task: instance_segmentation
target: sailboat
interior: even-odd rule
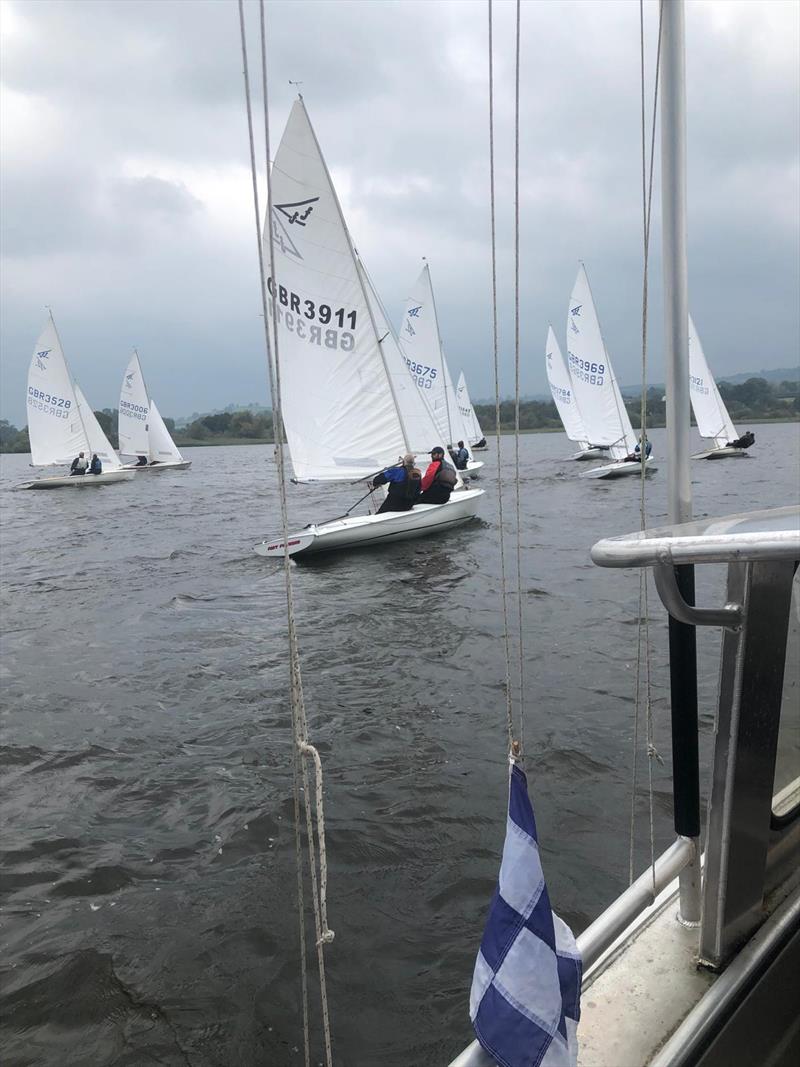
[[[118,427],[120,455],[143,457],[147,462],[128,465],[128,469],[143,471],[187,469],[192,462],[184,459],[174,442],[154,402],[150,397],[145,383],[137,351],[133,355],[126,369],[121,386]]]
[[[472,451],[488,451],[485,435],[482,430],[469,394],[463,370],[460,374],[456,388],[456,395],[459,411],[468,429],[468,435],[466,439]]]
[[[712,459],[747,456],[746,449],[729,444],[739,439],[739,435],[732,421],[706,361],[702,346],[691,316],[689,316],[689,376],[690,398],[700,436],[713,441],[713,446],[693,456],[694,459]]]
[[[606,446],[595,447],[590,444],[572,387],[572,382],[552,327],[549,325],[545,353],[546,369],[550,391],[568,438],[579,444],[579,451],[572,456],[573,460],[590,460],[604,457],[608,451]]]
[[[124,469],[78,385],[73,379],[67,364],[53,318],[51,313],[36,343],[29,368],[27,393],[28,427],[33,466],[68,465],[82,451],[88,460],[96,453],[103,466],[102,473],[95,475],[86,474],[81,476],[58,475],[39,478],[19,486],[24,489],[83,488],[130,480],[133,476]]]
[[[580,264],[570,300],[567,325],[569,373],[588,439],[594,446],[607,446],[612,462],[582,473],[580,477],[606,479],[640,474],[640,463],[625,459],[634,453],[637,441],[615,377],[601,331],[585,268]],[[647,470],[653,470],[652,457],[645,460]]]
[[[417,437],[425,425],[407,422],[424,408],[412,407],[413,383],[398,355],[382,307],[355,250],[317,140],[301,97],[293,105],[273,166],[271,224],[277,279],[268,278],[270,316],[277,315],[281,382],[282,417],[296,482],[350,482],[367,480],[407,452],[421,451]],[[411,511],[341,517],[308,526],[284,540],[263,541],[254,550],[264,556],[302,555],[418,537],[451,528],[475,516],[483,490],[457,489],[445,505],[416,505]],[[426,451],[439,442],[428,438],[423,446]]]
[[[470,428],[462,417],[442,344],[429,266],[426,261],[408,300],[399,336],[400,346],[409,368],[434,417],[442,443],[449,448],[460,440],[467,442],[470,435]],[[483,462],[470,459],[464,473],[473,476],[483,467]]]

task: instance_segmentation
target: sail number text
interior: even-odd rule
[[[437,378],[437,369],[420,364],[406,358],[406,362],[412,374],[412,376],[420,388],[431,389],[433,380]]]
[[[315,320],[326,326],[331,324],[343,329],[346,323],[350,330],[355,330],[357,321],[357,310],[348,311],[343,307],[333,310],[329,304],[319,303],[309,299],[304,299],[297,294],[286,289],[283,285],[278,285],[276,295],[272,279],[268,278],[267,286],[270,295],[276,296],[277,302],[297,316],[302,316],[311,321]]]
[[[60,418],[69,418],[71,404],[71,400],[52,395],[34,387],[29,387],[27,401],[28,405],[47,414],[54,415]]]
[[[569,369],[572,376],[593,385],[603,385],[606,369],[603,363],[592,362],[579,358],[569,351]]]
[[[119,410],[124,413],[129,417],[142,421],[146,421],[148,417],[148,409],[140,405],[137,405],[120,398]]]

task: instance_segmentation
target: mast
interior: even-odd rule
[[[666,408],[669,461],[668,466],[668,513],[670,524],[686,523],[692,519],[689,434],[690,426],[686,178],[685,13],[683,0],[662,0],[661,89],[661,115],[663,258],[667,399]],[[700,922],[700,825],[696,639],[695,628],[669,617],[669,635],[673,763],[674,822],[676,833],[695,841],[695,861],[680,873],[680,919],[689,924]],[[686,603],[694,605],[694,570],[692,566],[675,567],[676,580]]]
[[[444,382],[444,387],[448,433],[450,439],[446,444],[446,448],[452,447],[453,443],[453,435],[447,384],[450,377],[449,368],[446,363],[446,358],[444,353],[438,321],[438,315],[436,307],[435,295],[433,289],[429,265],[425,259],[425,267],[433,312],[437,338],[441,357],[441,365]]]
[[[48,307],[48,313],[61,350],[63,360],[67,367],[70,381],[74,388],[75,381],[73,377],[71,369],[67,363],[63,345],[50,307]],[[91,447],[89,443],[89,437],[80,402],[76,395],[76,407],[88,450],[91,451]]]

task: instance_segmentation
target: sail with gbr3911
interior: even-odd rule
[[[296,481],[352,481],[392,463],[408,448],[358,264],[330,178],[301,98],[293,106],[272,167],[272,232],[277,282],[267,280],[271,297],[274,291],[279,340],[282,416]],[[273,300],[267,303],[272,317]]]

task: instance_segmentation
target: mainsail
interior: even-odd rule
[[[431,411],[443,444],[447,446],[461,439],[467,440],[468,432],[458,408],[457,400],[441,340],[429,268],[427,262],[419,275],[407,305],[399,335],[400,346],[416,383]]]
[[[567,320],[568,369],[588,439],[593,446],[608,446],[611,458],[617,461],[632,452],[637,442],[604,344],[596,311],[585,270],[581,263],[571,295]]]
[[[588,437],[572,386],[572,381],[566,366],[552,326],[548,330],[545,358],[547,375],[551,393],[568,438],[579,443],[585,450],[589,445]]]
[[[137,352],[135,350],[123,377],[119,406],[119,441],[121,454],[133,456],[145,456],[150,463],[183,462],[183,457],[174,442],[154,402],[149,396]]]
[[[723,448],[730,442],[738,439],[738,433],[731,419],[706,361],[700,340],[691,317],[689,315],[689,351],[690,397],[700,436],[704,438],[713,438],[716,448]]]
[[[485,439],[472,403],[469,394],[464,373],[461,371],[456,388],[456,396],[460,414],[467,430],[467,444],[473,445]]]
[[[118,469],[121,465],[79,387],[73,382],[53,320],[51,315],[36,343],[29,368],[27,398],[28,424],[32,461],[35,466],[44,466],[69,463],[82,451],[88,454],[87,459],[95,451],[108,469]]]
[[[272,167],[272,234],[277,278],[268,280],[269,293],[275,297],[279,342],[282,412],[295,477],[300,481],[358,479],[394,461],[409,448],[354,250],[333,185],[302,99],[294,103]]]
[[[149,455],[149,398],[137,352],[134,352],[124,374],[121,388],[118,413],[118,432],[120,453],[129,456]]]

